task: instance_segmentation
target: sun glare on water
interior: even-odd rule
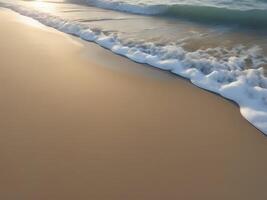
[[[30,6],[35,10],[42,12],[50,13],[55,11],[56,10],[52,3],[47,3],[40,0],[36,0],[36,1],[31,2]],[[24,23],[33,27],[39,28],[43,28],[43,25],[39,22],[31,18],[26,17],[22,16],[18,18],[18,20]]]
[[[33,3],[33,8],[40,11],[47,12],[51,12],[55,11],[55,8],[52,4],[48,3],[38,0]]]

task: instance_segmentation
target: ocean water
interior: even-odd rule
[[[0,6],[11,9],[21,14],[37,20],[46,25],[89,41],[94,42],[115,53],[126,57],[136,62],[143,63],[165,70],[186,78],[199,87],[216,93],[237,103],[240,107],[241,114],[258,129],[267,134],[267,80],[266,76],[267,62],[267,0],[132,0],[46,0],[40,1],[0,0]]]

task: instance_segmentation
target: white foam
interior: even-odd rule
[[[212,8],[220,8],[240,10],[242,11],[253,10],[257,9],[260,10],[266,10],[267,6],[266,2],[262,2],[258,1],[256,4],[254,0],[241,1],[231,0],[226,1],[216,0],[188,0],[184,1],[164,0],[141,0],[143,1],[137,0],[81,0],[90,5],[106,9],[117,10],[131,13],[148,15],[161,14],[168,10],[170,7],[187,6],[201,7],[202,6]]]
[[[199,50],[192,52],[187,52],[182,47],[167,45],[162,47],[149,43],[145,49],[146,44],[132,46],[123,45],[119,38],[113,35],[99,31],[95,31],[89,27],[47,14],[32,10],[19,6],[11,4],[3,4],[3,6],[11,9],[23,15],[33,18],[46,25],[57,29],[61,31],[75,35],[85,40],[94,42],[116,53],[124,56],[134,61],[141,63],[145,63],[161,69],[170,71],[175,74],[182,76],[188,79],[194,84],[200,87],[219,94],[237,103],[240,107],[241,114],[256,127],[267,134],[267,79],[264,75],[263,70],[261,67],[263,63],[267,63],[267,59],[262,56],[259,48],[255,47],[248,49],[241,46],[235,47],[231,49],[226,49],[221,47],[203,50]],[[247,69],[246,62],[248,59],[253,65],[253,69]]]

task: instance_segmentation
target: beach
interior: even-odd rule
[[[265,136],[242,117],[237,105],[217,95],[201,89],[193,85],[189,81],[162,70],[133,62],[123,57],[113,54],[101,47],[47,27],[7,9],[0,9],[0,43],[0,89],[1,93],[0,106],[0,156],[1,160],[0,171],[0,199],[9,200],[19,199],[24,200],[71,200],[75,199],[110,200],[160,200],[164,199],[247,200],[255,199],[263,200],[267,198],[265,170],[267,166],[267,141]]]

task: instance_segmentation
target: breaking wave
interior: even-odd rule
[[[232,9],[225,7],[206,6],[183,4],[174,4],[170,5],[166,4],[157,4],[153,5],[147,4],[131,4],[127,2],[122,1],[106,0],[82,0],[89,5],[98,7],[106,9],[116,10],[126,12],[137,14],[148,15],[157,15],[182,18],[196,21],[200,22],[220,24],[222,23],[233,24],[251,27],[256,28],[260,28],[267,29],[267,9],[258,9],[254,8],[248,9]]]

